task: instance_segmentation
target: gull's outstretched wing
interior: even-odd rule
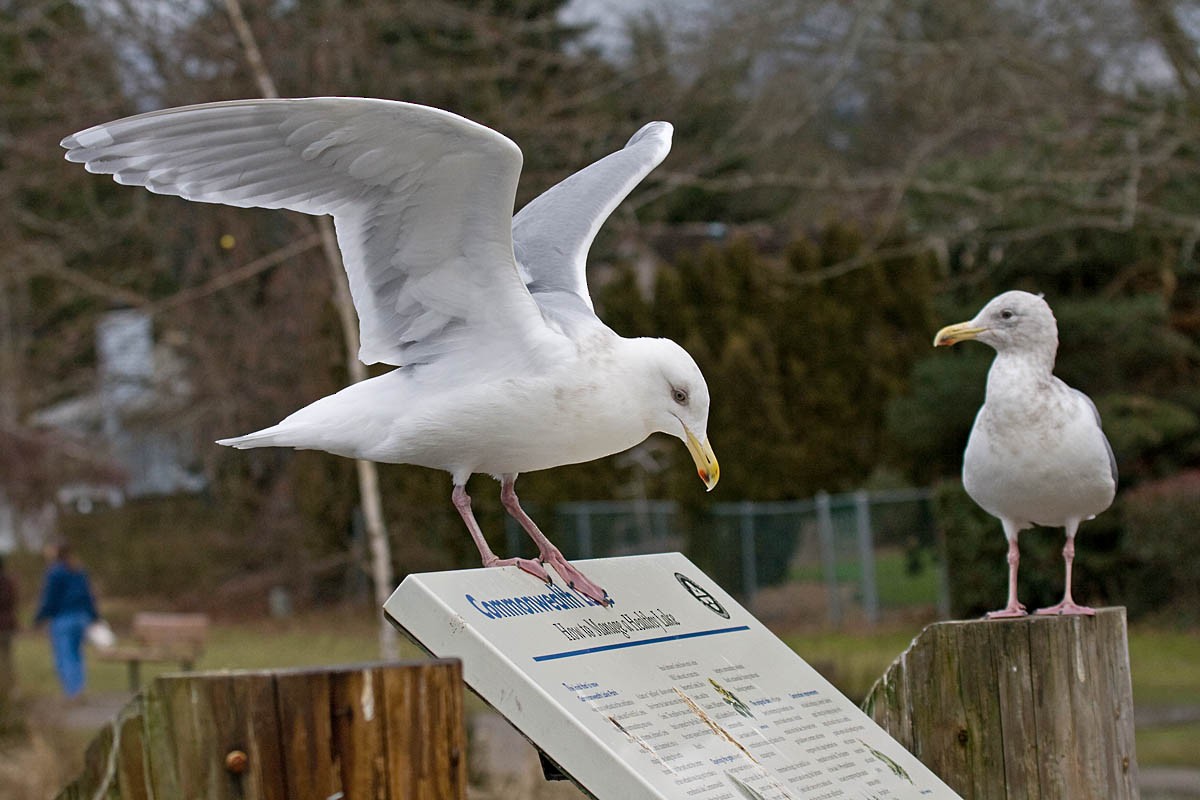
[[[673,126],[661,121],[646,124],[630,139],[623,149],[604,157],[552,187],[525,206],[511,222],[514,250],[530,291],[536,299],[542,294],[565,292],[578,295],[591,310],[592,304],[587,287],[585,270],[587,253],[600,227],[616,207],[649,172],[662,161],[670,150]]]
[[[362,361],[400,365],[429,362],[447,354],[473,351],[473,361],[507,348],[509,357],[559,345],[558,336],[547,328],[514,263],[511,239],[511,215],[522,158],[519,148],[504,135],[448,112],[401,102],[356,98],[311,98],[221,102],[154,112],[99,125],[63,139],[67,160],[83,163],[90,172],[114,175],[114,180],[193,200],[245,207],[286,208],[310,214],[332,214],[360,323]]]

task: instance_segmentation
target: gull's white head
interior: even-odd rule
[[[695,361],[682,347],[670,340],[646,338],[634,340],[641,351],[643,366],[643,401],[650,416],[647,421],[653,430],[675,436],[685,443],[695,463],[698,473],[710,492],[719,480],[719,465],[706,435],[710,403],[708,387]]]
[[[972,320],[943,328],[935,335],[934,346],[952,345],[964,340],[975,339],[990,345],[1000,353],[1015,351],[1047,356],[1052,364],[1058,343],[1057,325],[1052,310],[1041,296],[1021,291],[1008,291],[992,299]]]

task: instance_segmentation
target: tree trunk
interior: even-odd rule
[[[356,463],[360,494],[371,559],[371,570],[375,601],[380,609],[393,591],[394,578],[391,562],[390,544],[384,519],[376,465],[370,461],[359,459]],[[358,359],[359,341],[356,315],[346,273],[342,263],[331,218],[327,216],[316,217],[314,223],[321,240],[333,288],[333,302],[339,316],[346,352],[347,371],[352,382],[359,382],[367,377],[366,366]],[[243,13],[239,0],[225,0],[228,14],[241,44],[251,71],[264,97],[277,98],[279,94]],[[378,622],[380,655],[384,659],[398,658],[398,642],[396,630],[388,623],[380,610]]]

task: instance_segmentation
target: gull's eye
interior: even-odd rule
[[[688,395],[685,390],[678,388],[674,388],[672,391],[672,396],[675,402],[681,405],[686,405],[688,401]]]
[[[1005,320],[1009,320],[1013,318],[1015,314],[1011,309],[1005,309],[1000,312],[1000,317]]]

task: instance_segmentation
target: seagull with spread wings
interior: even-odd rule
[[[219,442],[238,448],[283,446],[445,470],[453,477],[452,499],[487,566],[514,565],[549,583],[551,566],[564,582],[601,605],[610,603],[607,593],[572,566],[522,509],[513,486],[519,473],[593,460],[630,448],[657,431],[683,440],[707,489],[718,483],[719,467],[706,435],[710,398],[704,378],[691,356],[669,339],[619,337],[595,315],[586,284],[585,259],[595,235],[607,216],[669,152],[672,129],[668,122],[649,122],[620,149],[567,178],[511,216],[523,154],[513,142],[487,127],[442,110],[402,102],[357,98],[310,98],[220,102],[152,112],[92,127],[63,139],[67,159],[127,184],[196,201],[332,215],[361,328],[360,360],[398,367],[314,402],[267,429]],[[538,545],[538,559],[497,558],[472,514],[465,483],[476,472],[499,479],[503,505]]]

